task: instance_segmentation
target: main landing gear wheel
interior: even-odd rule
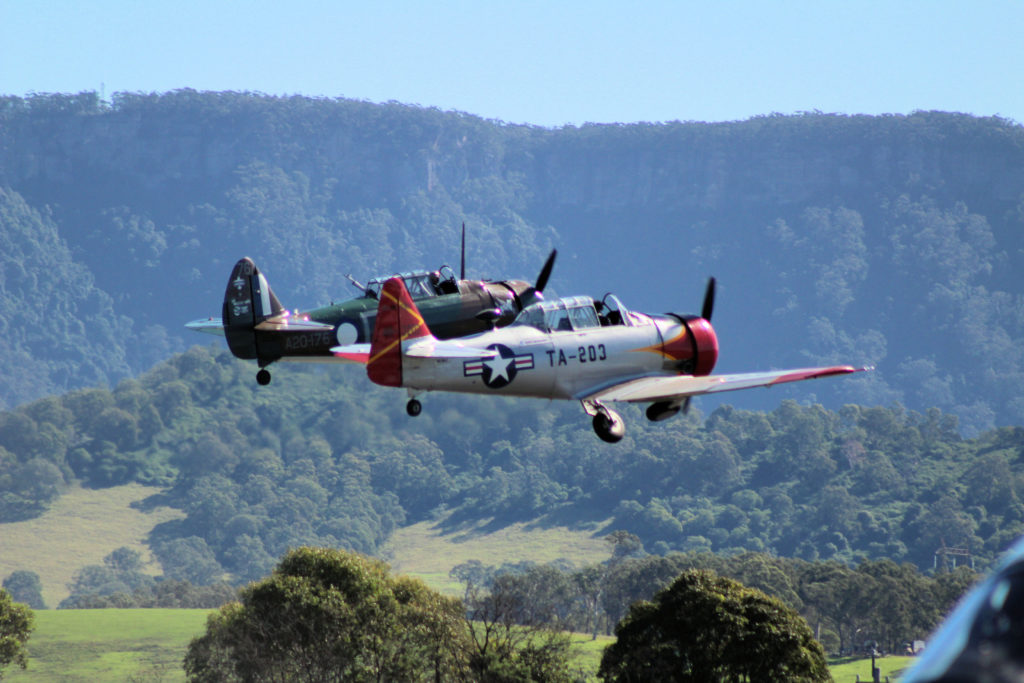
[[[256,379],[259,385],[264,386],[268,385],[271,381],[271,373],[266,369],[264,368],[259,370],[256,376]]]
[[[421,413],[422,409],[422,405],[420,401],[416,399],[410,399],[407,403],[406,409],[407,413],[410,417],[416,417]]]
[[[617,443],[623,438],[625,431],[624,423],[620,416],[615,412],[606,408],[593,416],[593,427],[599,438],[608,443]]]

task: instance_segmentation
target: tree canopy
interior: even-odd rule
[[[9,593],[4,589],[0,589],[0,678],[3,678],[3,669],[13,662],[23,669],[27,668],[27,652],[25,646],[31,632],[34,628],[34,616],[31,610],[25,605],[13,602]]]
[[[610,557],[607,561],[578,567],[566,559],[541,566],[527,561],[490,566],[474,560],[453,567],[451,576],[465,585],[467,606],[479,605],[483,616],[501,607],[520,624],[551,624],[562,630],[608,634],[628,616],[630,607],[669,587],[684,572],[709,571],[777,599],[812,626],[816,638],[830,655],[862,652],[867,641],[884,652],[902,652],[906,643],[926,638],[979,576],[965,566],[930,577],[908,564],[898,565],[890,560],[864,561],[853,568],[838,562],[813,562],[758,553],[722,556],[706,552],[686,552],[662,556],[642,554],[627,558]],[[478,595],[502,597],[498,603],[476,600]],[[482,624],[489,623],[482,617],[475,618]],[[494,627],[485,633],[501,633]]]
[[[42,586],[39,575],[35,572],[27,570],[17,570],[3,580],[3,589],[7,590],[13,601],[25,604],[32,609],[47,609],[42,594]]]
[[[319,548],[300,548],[287,553],[270,577],[242,589],[238,602],[231,602],[209,617],[206,633],[191,642],[184,665],[190,681],[283,681],[287,680],[348,681],[402,680],[407,681],[455,680],[465,675],[465,635],[460,603],[430,590],[417,579],[390,576],[384,563],[351,553]]]
[[[602,658],[599,675],[604,681],[729,682],[775,680],[814,682],[831,680],[822,649],[804,620],[780,601],[732,580],[701,570],[683,572],[668,588],[655,595],[652,601],[635,603],[624,620],[616,626],[616,641],[607,648]]]

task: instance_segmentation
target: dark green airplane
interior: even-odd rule
[[[379,293],[384,282],[392,276],[371,279],[366,286],[347,276],[363,293],[355,298],[302,312],[285,309],[270,287],[265,276],[250,258],[244,257],[235,264],[226,288],[221,318],[212,317],[188,322],[186,327],[195,331],[225,336],[230,351],[238,358],[256,360],[260,369],[255,377],[260,385],[270,384],[271,374],[265,367],[276,361],[346,362],[330,352],[333,347],[370,342],[377,315]],[[524,307],[541,299],[558,251],[552,251],[534,284],[516,280],[466,280],[463,248],[461,279],[446,265],[435,271],[418,271],[399,274],[433,334],[441,340],[465,336],[510,324]]]

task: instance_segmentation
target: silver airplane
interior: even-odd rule
[[[581,296],[536,302],[522,310],[509,326],[454,340],[440,340],[432,334],[400,277],[385,281],[379,299],[377,320],[370,344],[351,344],[332,348],[338,359],[366,363],[368,377],[377,384],[408,389],[407,411],[412,417],[421,413],[420,392],[439,391],[577,400],[592,419],[595,433],[609,444],[622,440],[625,430],[621,416],[606,405],[615,402],[647,403],[646,416],[653,421],[661,421],[687,409],[691,396],[758,387],[869,370],[847,365],[722,375],[711,374],[718,357],[718,340],[710,322],[716,282],[710,279],[701,316],[643,314],[629,310],[611,293],[600,301]]]

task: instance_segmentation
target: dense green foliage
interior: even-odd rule
[[[355,554],[325,549],[301,548],[288,552],[270,577],[242,589],[239,600],[223,607],[208,619],[206,634],[193,640],[185,660],[185,670],[192,681],[392,681],[467,680],[470,649],[464,626],[463,611],[458,601],[431,591],[419,580],[389,574],[384,563]]]
[[[787,401],[768,414],[721,407],[705,418],[698,412],[664,423],[649,423],[632,407],[625,412],[631,430],[616,448],[597,440],[576,406],[521,400],[431,396],[424,414],[412,422],[400,408],[402,396],[370,386],[356,369],[279,369],[274,385],[264,388],[252,383],[248,367],[223,351],[197,347],[112,390],[86,389],[39,401],[0,415],[0,471],[7,521],[44,508],[64,483],[79,480],[95,488],[134,481],[170,487],[151,502],[182,508],[187,518],[159,526],[148,540],[169,578],[204,585],[227,577],[240,582],[264,576],[287,549],[301,542],[372,553],[397,525],[441,517],[450,525],[490,517],[501,523],[547,517],[551,522],[611,519],[610,528],[633,532],[649,551],[769,551],[781,556],[853,562],[860,558],[910,561],[922,568],[953,561],[943,547],[966,548],[983,567],[1024,531],[1024,429],[1005,427],[966,441],[956,432],[954,419],[934,409],[924,416],[901,408],[847,406],[837,412]]]
[[[706,275],[717,274],[721,287],[716,322],[722,341],[721,370],[738,371],[836,361],[878,365],[872,376],[743,397],[744,407],[773,408],[779,396],[813,396],[834,411],[846,403],[890,405],[895,400],[922,414],[933,406],[956,416],[968,437],[997,425],[1024,424],[1024,290],[1024,127],[999,119],[927,111],[905,116],[772,115],[740,122],[595,125],[548,130],[397,104],[183,90],[164,94],[116,93],[108,103],[93,93],[0,97],[0,376],[0,406],[136,375],[191,343],[180,326],[187,320],[218,313],[228,268],[241,255],[254,256],[288,306],[311,307],[348,294],[347,271],[361,277],[457,261],[458,225],[470,225],[469,274],[532,277],[549,247],[562,249],[551,287],[569,294],[615,291],[638,310],[694,310]]]
[[[13,602],[9,593],[5,589],[0,589],[0,678],[3,678],[3,669],[13,662],[23,669],[27,667],[27,656],[25,645],[33,628],[33,612],[25,605]]]
[[[0,187],[0,336],[2,347],[3,403],[13,405],[51,393],[105,382],[129,373],[123,340],[132,327],[129,318],[115,313],[112,297],[97,285],[88,268],[75,260],[65,238],[61,236],[50,211],[33,209],[15,192]],[[28,324],[28,318],[35,318],[35,324]]]
[[[120,547],[106,556],[102,565],[87,565],[77,571],[69,587],[71,595],[60,603],[59,608],[73,608],[83,606],[82,600],[94,596],[126,595],[136,591],[149,590],[155,583],[155,578],[142,572],[141,556],[138,552],[126,547]]]
[[[22,603],[33,609],[47,609],[42,594],[42,586],[39,575],[34,571],[19,570],[14,572],[4,579],[2,586],[8,593],[13,601]]]
[[[898,565],[890,560],[864,561],[854,568],[835,562],[813,562],[775,557],[761,553],[748,553],[727,557],[708,553],[692,552],[657,555],[612,556],[608,562],[582,567],[522,564],[488,567],[474,561],[454,567],[451,575],[466,584],[467,601],[480,590],[501,593],[509,603],[529,606],[516,617],[523,623],[539,620],[566,630],[596,634],[609,632],[629,616],[630,606],[668,587],[679,575],[693,570],[709,571],[768,594],[812,625],[816,637],[831,654],[862,651],[865,642],[874,642],[884,652],[902,652],[905,644],[927,636],[977,577],[965,567],[929,578],[909,564]]]
[[[186,581],[163,577],[155,578],[143,572],[140,554],[126,547],[121,547],[106,556],[102,565],[87,565],[78,570],[69,586],[70,595],[57,606],[62,609],[139,608],[216,608],[233,599],[236,590],[224,581],[197,586]]]
[[[184,609],[212,609],[217,608],[235,599],[237,589],[229,584],[223,582],[209,585],[196,586],[186,581],[163,579],[127,592],[122,591],[106,592],[106,588],[98,592],[73,595],[61,602],[59,609],[107,609],[111,608],[124,609],[140,608],[151,609],[163,608]]]
[[[779,601],[759,591],[706,571],[695,570],[683,573],[650,601],[636,602],[630,608],[629,613],[616,627],[616,642],[606,650],[601,662],[600,677],[606,681],[641,682],[735,682],[781,680],[804,683],[831,681],[823,651],[805,621]]]

